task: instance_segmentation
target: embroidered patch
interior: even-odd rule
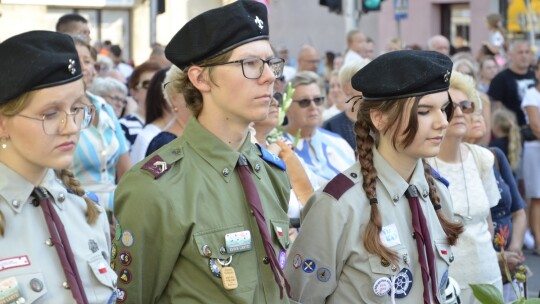
[[[293,266],[296,270],[297,269],[301,266],[302,262],[302,258],[300,254],[296,254],[294,257],[293,262]]]
[[[134,241],[134,237],[132,233],[128,230],[124,230],[122,233],[121,240],[122,244],[126,247],[130,247],[133,245]]]
[[[112,270],[115,270],[116,268],[116,262],[115,261],[111,261],[110,266]]]
[[[383,296],[388,295],[391,290],[392,281],[387,277],[383,277],[381,278],[380,278],[374,283],[373,288],[374,293],[378,296]]]
[[[315,261],[308,259],[307,259],[302,263],[302,267],[303,271],[307,273],[311,273],[315,271],[316,267],[316,265]]]
[[[286,264],[286,259],[287,259],[285,250],[280,250],[278,257],[278,262],[281,269],[284,269]]]
[[[331,274],[330,270],[326,268],[322,267],[317,270],[317,279],[322,282],[327,282],[330,280]]]
[[[394,282],[395,298],[402,298],[406,297],[409,293],[412,287],[413,283],[413,276],[411,271],[407,268],[403,268],[394,278]]]
[[[13,268],[28,266],[31,264],[29,259],[27,255],[23,256],[18,256],[4,259],[0,260],[0,271],[1,271]]]
[[[120,263],[124,266],[126,266],[130,265],[132,260],[130,252],[126,250],[125,250],[121,252],[119,256]]]
[[[22,296],[19,288],[18,283],[15,277],[9,277],[5,279],[0,281],[0,303],[19,303],[18,299]]]
[[[116,302],[125,302],[125,301],[127,298],[127,294],[125,290],[119,287],[117,287],[116,290],[116,298],[117,298]]]
[[[126,284],[130,283],[132,279],[132,275],[130,271],[127,269],[125,268],[121,270],[118,277],[121,282],[125,284]]]
[[[120,240],[122,232],[122,230],[120,224],[116,224],[115,231],[115,238],[116,240]]]
[[[113,243],[111,249],[111,259],[115,259],[117,255],[117,247],[116,243]]]

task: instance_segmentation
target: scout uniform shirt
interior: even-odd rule
[[[362,185],[363,180],[358,162],[338,176],[314,194],[303,209],[301,231],[291,248],[286,268],[286,275],[292,288],[292,299],[301,303],[392,303],[392,292],[396,303],[418,304],[423,302],[423,284],[416,243],[412,236],[413,229],[410,209],[405,193],[409,185],[382,157],[374,147],[373,152],[373,162],[378,174],[376,189],[382,222],[381,240],[385,246],[398,253],[399,265],[390,264],[379,256],[367,252],[363,245],[364,231],[370,217],[370,206]],[[430,231],[435,258],[438,293],[439,300],[444,292],[448,278],[448,267],[453,257],[444,232],[429,198],[429,188],[424,175],[424,167],[419,159],[409,184],[416,186],[420,195],[420,204]],[[449,194],[445,186],[436,180],[439,196],[443,205],[443,210],[448,213]]]
[[[22,303],[75,303],[70,289],[64,287],[67,281],[58,254],[52,243],[41,206],[33,206],[31,196],[34,186],[14,171],[0,162],[0,209],[4,216],[6,223],[4,237],[0,237],[0,303],[15,303],[15,299]],[[88,224],[85,216],[87,205],[83,198],[69,192],[50,168],[41,184],[51,195],[51,202],[62,221],[70,243],[85,292],[89,303],[114,303],[115,297],[116,274],[109,266],[110,240],[109,225],[105,210],[97,205],[100,214],[98,219],[94,225]]]
[[[119,276],[119,298],[127,303],[289,303],[285,291],[282,299],[265,251],[255,218],[252,214],[236,169],[240,153],[232,149],[198,123],[194,117],[189,119],[184,134],[145,159],[129,171],[122,179],[115,194],[115,214],[119,222],[116,239],[113,245],[113,264]],[[248,135],[240,151],[246,157],[261,200],[269,232],[281,267],[285,267],[285,252],[289,245],[288,233],[289,223],[286,211],[290,192],[290,183],[284,170],[263,158],[261,149],[250,142]],[[227,291],[221,278],[221,269],[227,265],[235,270],[238,287]],[[232,243],[231,239],[236,239],[237,243]]]

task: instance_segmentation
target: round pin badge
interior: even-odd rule
[[[130,271],[127,269],[125,268],[121,270],[118,276],[118,278],[122,283],[126,284],[130,283],[132,279],[132,275]]]
[[[125,302],[125,301],[127,298],[127,294],[125,290],[119,287],[117,287],[116,290],[116,302]]]
[[[316,262],[310,259],[306,259],[302,264],[302,268],[304,272],[309,273],[311,273],[315,271],[316,267]]]
[[[221,266],[218,262],[217,259],[211,259],[213,258],[209,259],[208,263],[210,270],[215,277],[221,278],[221,272],[220,274]]]
[[[413,283],[413,276],[411,271],[407,268],[403,268],[396,276],[394,282],[395,294],[395,298],[402,298],[406,297],[409,293],[412,287]]]
[[[43,282],[40,280],[36,278],[34,278],[30,280],[30,286],[33,291],[38,293],[42,291],[43,289]]]
[[[127,266],[130,265],[132,260],[130,252],[126,250],[124,250],[120,253],[119,258],[120,262],[123,266]]]
[[[391,284],[392,286],[391,280],[387,277],[383,277],[381,278],[380,278],[374,283],[373,288],[374,293],[378,296],[384,296],[388,294],[391,290]]]
[[[296,270],[297,269],[301,266],[302,262],[302,258],[300,254],[296,254],[293,259],[293,266]]]
[[[327,268],[322,267],[317,270],[317,279],[322,282],[327,282],[329,281],[331,277],[331,273],[329,269]]]
[[[280,250],[278,257],[278,262],[281,269],[284,269],[286,264],[286,259],[287,259],[285,250]]]
[[[134,238],[132,233],[128,230],[124,230],[122,233],[121,237],[121,241],[124,246],[126,247],[130,247],[132,246],[134,242]]]

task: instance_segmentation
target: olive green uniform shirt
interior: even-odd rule
[[[291,248],[286,268],[286,275],[292,288],[291,302],[308,303],[392,303],[389,287],[393,281],[401,290],[409,290],[406,294],[396,291],[402,298],[395,298],[395,303],[419,304],[423,302],[423,286],[421,272],[415,240],[412,236],[413,231],[410,207],[404,194],[411,183],[418,189],[421,208],[426,218],[431,237],[435,258],[438,294],[445,291],[449,263],[453,258],[451,250],[428,195],[429,189],[420,159],[408,184],[382,157],[374,147],[373,152],[373,162],[378,174],[376,189],[383,230],[380,237],[390,249],[398,253],[399,265],[391,265],[382,261],[381,257],[367,252],[363,244],[363,239],[365,228],[370,218],[370,205],[362,185],[363,180],[358,162],[334,179],[341,178],[340,184],[348,184],[349,189],[343,189],[342,195],[337,198],[321,189],[314,194],[303,209],[301,231]],[[436,181],[439,196],[446,215],[452,214],[449,208],[450,197],[447,188],[441,183]],[[405,268],[409,269],[411,275],[407,276]]]
[[[265,251],[255,218],[252,214],[235,167],[242,152],[246,157],[264,209],[266,222],[272,239],[276,256],[289,247],[287,209],[290,191],[290,183],[285,172],[274,164],[263,159],[260,148],[250,142],[248,136],[239,152],[233,150],[198,123],[197,119],[191,118],[186,126],[183,136],[160,149],[132,168],[121,181],[115,193],[115,214],[119,223],[116,240],[113,246],[113,262],[118,275],[119,297],[127,303],[289,303],[285,291],[282,299]],[[232,256],[230,267],[234,268],[239,286],[232,290],[225,290],[221,280],[212,271],[208,263],[218,260],[225,262]],[[232,254],[225,252],[225,234],[246,231],[251,233],[251,250]]]

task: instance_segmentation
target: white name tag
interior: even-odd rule
[[[388,247],[392,247],[401,244],[397,228],[394,223],[390,225],[384,226],[383,225],[380,235],[381,240],[384,246]]]
[[[30,260],[29,262],[28,256],[20,256],[16,257],[13,257],[1,260],[0,261],[0,271],[6,270],[12,268],[21,267],[30,265]]]

